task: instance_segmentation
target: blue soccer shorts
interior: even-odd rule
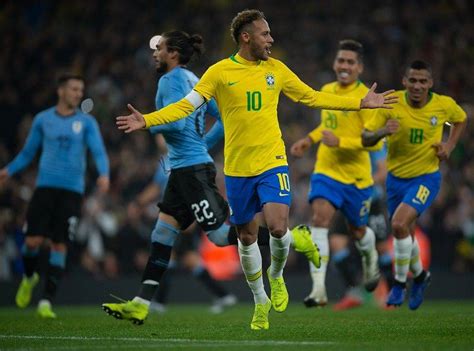
[[[386,184],[388,208],[390,218],[392,217],[396,209],[402,202],[414,208],[419,215],[429,207],[436,197],[439,191],[441,183],[441,175],[439,171],[436,172],[422,175],[417,177],[409,178],[402,178],[396,177],[389,172],[387,176]]]
[[[280,166],[269,170],[257,176],[249,177],[243,177],[225,176],[226,193],[230,208],[230,220],[233,224],[240,225],[250,222],[254,217],[256,213],[260,212],[265,203],[280,203],[290,206],[291,200],[289,173],[288,166]]]
[[[335,208],[339,209],[353,226],[359,227],[367,225],[370,210],[373,191],[373,186],[371,186],[361,189],[352,184],[346,184],[342,183],[322,174],[313,174],[311,177],[310,189],[308,198],[310,203],[317,198],[323,198],[330,202]]]

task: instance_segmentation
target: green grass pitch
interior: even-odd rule
[[[143,326],[137,326],[127,321],[117,320],[107,315],[98,306],[59,306],[54,309],[60,318],[56,320],[42,320],[37,317],[33,307],[22,310],[11,307],[0,308],[0,350],[113,350],[144,350],[148,349],[179,350],[312,350],[395,350],[399,351],[416,350],[474,350],[474,301],[428,301],[416,312],[409,311],[406,305],[399,309],[388,311],[370,306],[342,312],[333,312],[329,306],[323,309],[307,309],[293,301],[285,313],[279,314],[272,311],[270,315],[270,329],[266,331],[251,331],[249,327],[253,306],[249,304],[241,304],[218,315],[209,314],[207,305],[171,305],[167,313],[160,315],[151,313]]]

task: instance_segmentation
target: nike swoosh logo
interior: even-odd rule
[[[419,200],[413,199],[412,198],[412,202],[418,204],[420,204],[421,206],[421,202]]]
[[[240,81],[237,81],[233,82],[228,82],[228,86],[232,86],[238,83]]]
[[[284,196],[289,196],[289,194],[288,193],[284,193],[280,192],[279,195],[279,196],[283,197]]]

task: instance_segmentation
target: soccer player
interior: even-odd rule
[[[98,171],[97,188],[102,194],[109,189],[109,166],[108,159],[98,125],[94,118],[78,109],[84,90],[84,81],[82,77],[72,74],[65,74],[60,76],[57,89],[58,101],[55,106],[41,112],[36,115],[24,147],[11,163],[0,170],[0,181],[19,172],[31,163],[37,152],[41,149],[36,187],[27,212],[27,226],[25,242],[22,248],[22,254],[25,272],[16,296],[17,307],[24,308],[30,303],[33,289],[40,280],[37,270],[40,247],[47,238],[51,241],[44,293],[38,305],[37,313],[44,318],[56,318],[51,305],[65,268],[68,239],[73,239],[81,210],[83,192],[84,194],[87,148],[91,149]]]
[[[142,324],[148,315],[150,302],[169,263],[172,248],[180,229],[184,230],[195,221],[206,233],[210,241],[219,246],[226,246],[237,241],[237,230],[225,223],[228,216],[228,205],[218,190],[215,181],[216,171],[212,159],[207,150],[207,142],[214,143],[219,133],[219,124],[212,132],[212,141],[204,136],[204,118],[206,112],[219,121],[220,117],[215,100],[210,100],[205,107],[188,113],[187,118],[151,128],[152,133],[162,133],[167,143],[171,170],[163,200],[159,205],[161,211],[151,237],[152,243],[151,253],[143,275],[140,292],[130,301],[123,303],[108,303],[101,305],[105,312],[118,318],[125,318],[136,324]],[[202,37],[196,34],[191,36],[183,31],[165,32],[155,44],[154,58],[159,72],[166,73],[160,78],[156,98],[156,108],[163,108],[183,98],[191,91],[198,81],[197,77],[184,66],[195,56],[203,51]],[[298,249],[303,247],[302,252],[315,262],[319,264],[319,254],[311,240],[309,231],[296,228],[294,234],[300,237]],[[255,226],[255,230],[268,237],[268,228]]]
[[[466,114],[452,98],[432,92],[433,80],[431,66],[424,61],[416,60],[407,67],[402,82],[406,90],[396,91],[399,101],[390,112],[380,112],[365,125],[365,130],[362,135],[364,145],[372,145],[382,138],[387,137],[388,149],[387,164],[388,168],[387,185],[388,208],[394,238],[395,272],[395,282],[387,299],[387,306],[400,306],[405,298],[407,275],[409,270],[413,273],[414,280],[409,295],[409,309],[416,310],[423,301],[423,293],[430,281],[430,272],[423,270],[419,254],[420,249],[414,234],[416,220],[433,202],[440,188],[441,176],[439,169],[439,162],[448,159],[466,125]],[[446,142],[441,141],[445,122],[452,125],[449,136]]]
[[[374,113],[366,110],[350,112],[326,109],[322,111],[321,124],[306,136],[293,144],[291,150],[293,155],[300,156],[315,143],[321,142],[317,155],[317,160],[311,180],[309,198],[312,209],[312,225],[311,229],[313,241],[318,245],[322,259],[321,268],[310,267],[313,284],[312,290],[304,302],[309,307],[327,305],[327,296],[325,282],[329,253],[328,230],[335,213],[339,208],[348,221],[349,231],[362,258],[363,268],[363,280],[367,291],[373,291],[379,282],[378,256],[375,246],[375,233],[367,225],[373,190],[369,152],[363,147],[360,135],[364,124]],[[343,40],[339,44],[333,67],[337,80],[322,87],[322,91],[346,97],[363,98],[369,90],[358,78],[363,71],[363,47],[359,42],[352,40]]]
[[[382,94],[375,94],[375,84],[365,98],[343,98],[315,91],[305,84],[280,61],[269,57],[273,39],[263,13],[257,10],[246,10],[237,14],[231,25],[231,34],[238,47],[238,53],[211,66],[189,94],[179,101],[160,110],[144,116],[129,104],[130,115],[117,117],[117,127],[127,133],[140,129],[171,122],[184,118],[214,97],[218,103],[225,134],[224,156],[225,160],[224,170],[227,196],[231,210],[231,222],[237,225],[239,237],[238,249],[242,267],[250,288],[254,296],[255,308],[250,329],[269,329],[268,315],[272,305],[277,312],[284,312],[288,303],[288,294],[282,275],[291,241],[288,228],[288,216],[291,197],[287,162],[285,148],[277,118],[277,105],[281,91],[293,100],[314,107],[355,110],[362,108],[388,107],[394,100],[389,91]],[[271,235],[270,242],[271,264],[267,272],[271,287],[271,301],[264,290],[262,274],[262,257],[256,241],[258,229],[254,215],[262,210]]]

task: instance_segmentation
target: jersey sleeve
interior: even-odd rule
[[[204,138],[207,146],[207,149],[210,150],[221,140],[223,139],[224,135],[224,131],[223,126],[221,120],[216,120],[214,124],[208,132],[206,133]]]
[[[98,124],[95,119],[91,116],[89,119],[88,127],[86,133],[86,142],[88,147],[91,151],[93,157],[99,174],[101,176],[109,176],[109,162],[108,158]]]
[[[308,137],[314,142],[312,143],[317,143],[321,140],[322,136],[322,132],[323,128],[321,124],[320,125],[309,133],[308,132]]]
[[[466,112],[451,98],[446,96],[447,100],[447,108],[446,108],[448,116],[447,115],[447,120],[452,123],[458,123],[462,122],[466,120],[467,116]]]
[[[33,121],[32,127],[29,133],[24,146],[20,152],[11,163],[8,164],[7,167],[9,175],[12,175],[18,173],[31,163],[36,154],[39,149],[43,139],[43,133],[41,127],[41,118],[38,114]]]
[[[198,82],[193,89],[201,95],[206,101],[210,101],[216,94],[217,89],[219,84],[220,77],[219,72],[219,68],[218,64],[215,64],[206,71]]]
[[[361,98],[343,97],[332,94],[317,91],[313,89],[300,80],[298,76],[290,70],[287,66],[280,62],[283,79],[283,86],[282,90],[284,94],[292,100],[306,105],[313,108],[319,108],[333,110],[360,110]]]
[[[364,123],[364,129],[366,129],[370,131],[375,131],[383,127],[390,116],[384,111],[381,109],[377,109],[375,114],[373,114],[370,118],[370,119],[365,122]]]

